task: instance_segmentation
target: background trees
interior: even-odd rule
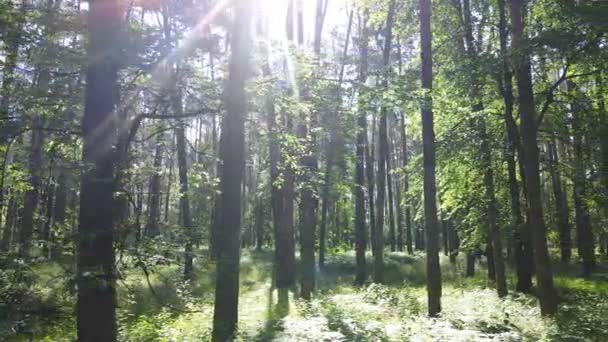
[[[0,79],[0,243],[2,271],[0,294],[14,320],[34,324],[25,313],[41,308],[43,282],[61,284],[46,292],[54,311],[76,305],[80,340],[136,339],[141,322],[133,318],[154,307],[169,316],[157,320],[168,322],[177,317],[214,312],[213,331],[207,337],[222,341],[251,330],[238,308],[258,306],[246,296],[268,282],[270,289],[255,298],[268,297],[268,320],[276,323],[302,299],[310,309],[334,287],[341,293],[354,280],[359,287],[353,291],[369,300],[393,293],[378,283],[412,292],[418,281],[427,282],[427,306],[420,311],[436,316],[455,281],[465,274],[506,296],[509,290],[538,294],[542,314],[557,314],[557,287],[568,302],[564,274],[591,282],[604,276],[607,247],[606,66],[605,7],[592,2],[549,1],[421,0],[243,2],[162,0],[119,4],[109,0],[23,2],[0,0]],[[326,305],[328,316],[338,317],[342,305]],[[418,277],[410,273],[422,263],[428,266]],[[340,325],[335,319],[327,324],[337,330]],[[102,325],[109,336],[95,333]]]

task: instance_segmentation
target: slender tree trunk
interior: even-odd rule
[[[513,233],[513,245],[517,278],[516,290],[522,292],[528,292],[532,285],[532,257],[528,225],[523,223],[519,186],[516,175],[517,164],[515,158],[517,151],[520,159],[519,170],[523,180],[525,177],[522,166],[523,154],[518,129],[513,116],[514,98],[512,81],[513,77],[509,60],[506,6],[505,0],[498,0],[499,10],[499,29],[500,47],[502,60],[501,91],[505,105],[504,117],[507,134],[507,144],[506,155],[508,170],[511,222]],[[528,195],[524,180],[524,194]]]
[[[367,268],[365,254],[367,246],[366,214],[365,203],[365,152],[367,128],[367,109],[362,97],[363,88],[360,88],[357,123],[358,130],[356,140],[356,163],[355,178],[356,182],[355,189],[355,242],[357,270],[355,281],[356,285],[363,285],[367,278]],[[362,84],[366,83],[368,70],[368,50],[369,30],[367,26],[367,20],[369,11],[365,9],[363,14],[363,18],[360,18],[361,32],[361,36],[359,48],[360,52],[359,71],[359,82]]]
[[[178,172],[180,188],[179,198],[180,216],[180,220],[185,232],[184,279],[191,280],[193,276],[193,256],[194,234],[194,229],[191,212],[189,196],[188,171],[187,150],[185,132],[185,124],[183,120],[179,120],[175,132],[176,138],[177,156]],[[178,117],[183,115],[182,95],[177,83],[177,79],[175,79],[171,95],[171,100],[173,112]]]
[[[226,93],[232,95],[225,100],[226,115],[224,119],[221,141],[220,158],[224,166],[220,183],[222,207],[223,209],[217,236],[218,252],[212,340],[216,342],[223,342],[233,340],[238,319],[239,274],[241,214],[241,189],[244,161],[244,131],[245,115],[247,111],[247,102],[245,90],[245,83],[249,73],[250,44],[249,35],[251,16],[249,0],[243,0],[235,3],[235,15],[231,41],[231,53],[229,65],[229,74],[226,87]]]
[[[498,226],[498,212],[495,195],[494,176],[490,143],[490,138],[487,132],[486,118],[481,114],[477,120],[478,131],[481,142],[480,149],[482,163],[483,180],[485,191],[485,219],[488,228],[487,235],[487,242],[486,255],[488,262],[488,276],[491,281],[495,281],[498,294],[501,297],[505,296],[507,292],[501,235]],[[473,35],[473,29],[471,21],[470,0],[464,0],[462,4],[463,12],[464,16],[466,51],[473,67],[470,77],[471,81],[470,95],[471,99],[475,103],[472,107],[472,113],[482,113],[483,107],[480,79],[481,75],[477,67],[479,63],[477,43],[481,44],[481,42],[475,42]]]
[[[12,251],[12,242],[14,234],[15,221],[17,214],[17,204],[16,195],[15,191],[11,191],[9,199],[7,206],[7,213],[1,240],[2,250],[1,248],[0,252],[7,252],[7,253]]]
[[[408,197],[409,185],[409,173],[407,169],[408,165],[408,161],[409,155],[408,156],[407,134],[405,120],[405,116],[402,112],[401,117],[401,121],[402,125],[400,130],[401,132],[402,156],[403,160],[403,167],[405,171],[403,182],[403,188],[405,199],[405,241],[408,254],[413,254],[412,228],[411,217],[411,209],[409,203]]]
[[[255,219],[256,249],[258,252],[262,251],[264,242],[264,204],[260,201],[256,204],[255,215]]]
[[[582,275],[587,278],[592,272],[595,266],[595,255],[594,236],[592,231],[590,214],[588,206],[586,202],[587,192],[587,171],[585,165],[584,138],[585,132],[582,126],[583,122],[582,111],[579,105],[575,102],[572,106],[572,123],[573,145],[574,169],[574,175],[573,179],[574,189],[573,193],[575,210],[575,221],[576,225],[578,253],[582,260]],[[568,90],[571,92],[576,92],[576,88],[571,81],[567,81]]]
[[[378,194],[376,205],[377,213],[376,230],[375,237],[376,241],[374,257],[374,271],[373,278],[374,282],[379,283],[383,282],[384,278],[384,274],[383,270],[384,266],[383,258],[384,240],[384,226],[385,216],[387,168],[388,156],[388,141],[387,126],[388,108],[384,104],[381,109],[379,127],[379,142],[377,182]],[[390,54],[392,46],[392,33],[395,9],[395,0],[390,0],[386,23],[385,39],[385,43],[383,51],[383,64],[384,72],[382,86],[385,90],[388,89],[390,62]]]
[[[44,257],[50,258],[50,250],[51,238],[53,222],[53,212],[56,187],[54,181],[49,174],[49,179],[45,191],[45,201],[46,205],[45,210],[45,216],[44,223],[42,231],[43,247],[42,249]]]
[[[390,135],[391,134],[387,133],[387,143],[386,166],[387,186],[389,222],[389,242],[391,253],[396,251],[397,240],[396,233],[394,208],[395,208],[393,189],[392,169],[391,164],[391,158]],[[388,131],[388,125],[387,128]]]
[[[65,171],[60,170],[57,179],[57,189],[55,193],[55,202],[53,216],[53,225],[55,232],[59,229],[65,229],[65,225],[67,204],[67,181]],[[50,258],[53,258],[61,253],[62,241],[57,241],[53,232],[52,231],[49,237],[50,247]]]
[[[28,158],[29,188],[26,192],[24,197],[23,214],[19,236],[19,253],[24,256],[29,254],[33,237],[35,222],[34,222],[39,200],[39,193],[42,185],[40,172],[42,167],[42,150],[44,142],[43,121],[41,115],[35,115],[32,121],[32,131]],[[49,70],[41,70],[39,77],[37,89],[40,91],[46,92],[49,80]]]
[[[564,262],[568,262],[571,257],[571,231],[566,203],[566,198],[562,186],[561,173],[559,167],[559,158],[556,147],[555,138],[553,140],[548,146],[549,166],[549,171],[551,176],[553,192],[555,199],[555,205],[560,244],[561,260]]]
[[[164,138],[162,133],[157,135],[157,140],[155,146],[154,161],[153,165],[154,169],[154,173],[150,178],[150,187],[148,215],[148,220],[145,229],[145,236],[149,238],[153,238],[160,235],[160,219],[161,211],[160,213],[161,197],[161,177],[162,159]]]
[[[546,236],[546,229],[544,220],[540,189],[539,156],[537,137],[538,125],[534,103],[531,67],[527,38],[524,32],[523,15],[525,8],[523,0],[510,0],[512,36],[512,49],[516,69],[517,86],[518,86],[522,144],[525,148],[523,159],[526,186],[528,195],[529,221],[534,251],[534,260],[537,277],[541,314],[546,315],[554,315],[557,310],[557,297],[554,289],[552,267],[548,251]]]
[[[436,195],[435,162],[435,139],[433,118],[432,89],[433,76],[432,65],[433,61],[432,57],[431,0],[419,0],[421,57],[422,65],[421,77],[422,89],[426,92],[421,103],[424,178],[423,182],[424,192],[424,206],[426,230],[426,249],[427,255],[426,259],[428,303],[428,313],[431,317],[436,316],[441,312],[441,272],[439,263],[438,226]]]
[[[113,145],[115,141],[115,127],[119,127],[123,124],[115,121],[113,114],[117,100],[117,83],[121,44],[117,44],[117,37],[121,37],[121,28],[122,12],[120,4],[114,0],[94,0],[89,5],[88,28],[89,34],[87,78],[85,94],[85,110],[82,124],[83,136],[83,160],[86,165],[90,165],[82,175],[80,195],[80,206],[77,261],[78,268],[77,277],[77,328],[78,342],[114,342],[117,337],[117,329],[115,312],[116,298],[113,239],[114,241],[114,160]]]

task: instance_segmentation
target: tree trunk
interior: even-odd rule
[[[359,285],[363,285],[367,278],[367,268],[365,254],[367,246],[366,212],[365,203],[365,154],[367,127],[367,109],[364,100],[359,100],[358,106],[359,114],[357,118],[357,123],[358,129],[356,139],[355,200],[355,238],[356,260],[357,268],[355,280],[355,284]],[[362,84],[366,83],[368,70],[368,50],[369,30],[367,24],[367,19],[370,12],[365,8],[360,24],[361,28],[359,72],[359,82]],[[360,98],[364,89],[360,88]]]
[[[389,222],[389,243],[391,252],[396,252],[397,239],[396,235],[395,218],[394,210],[395,206],[394,201],[392,172],[391,161],[391,155],[390,138],[390,134],[387,133],[386,169],[387,181],[387,186]]]
[[[529,224],[523,222],[519,188],[516,174],[517,164],[515,158],[517,151],[520,159],[519,170],[523,180],[525,177],[522,166],[523,154],[517,125],[513,117],[514,100],[511,67],[509,61],[507,20],[505,0],[499,0],[499,33],[502,62],[502,73],[500,81],[501,91],[505,105],[504,117],[507,135],[507,147],[505,156],[507,160],[510,203],[511,224],[513,233],[512,243],[514,251],[517,280],[516,290],[522,292],[528,292],[532,285],[532,256],[529,238]],[[527,190],[524,183],[524,193],[527,197]]]
[[[491,281],[495,281],[498,294],[501,297],[505,296],[507,292],[501,235],[497,224],[498,218],[498,212],[495,195],[494,176],[490,143],[490,138],[487,132],[486,119],[482,112],[483,106],[479,71],[477,67],[479,65],[478,48],[473,37],[473,29],[471,21],[470,0],[463,0],[463,16],[465,28],[465,34],[466,50],[472,65],[472,71],[470,77],[471,84],[470,93],[471,100],[475,103],[472,107],[472,113],[482,113],[477,120],[478,133],[481,143],[480,147],[481,161],[481,165],[483,176],[485,206],[485,220],[488,228],[487,233],[487,242],[486,255],[488,262],[488,276]]]
[[[384,104],[381,109],[379,127],[379,142],[377,182],[378,194],[376,205],[377,212],[376,215],[376,229],[375,238],[376,240],[374,258],[374,271],[373,278],[374,282],[379,283],[383,282],[384,278],[383,270],[384,266],[383,258],[384,240],[385,203],[386,201],[385,194],[386,190],[387,170],[388,156],[389,152],[387,128],[388,107]],[[386,23],[385,40],[385,44],[383,50],[383,62],[384,73],[382,82],[382,86],[385,90],[388,89],[390,70],[390,54],[392,47],[392,33],[395,9],[395,0],[390,0]]]
[[[408,160],[409,156],[408,154],[407,135],[405,121],[405,116],[402,111],[401,116],[401,121],[402,125],[400,131],[401,135],[403,166],[404,169],[403,188],[405,199],[405,241],[408,254],[413,254],[412,228],[411,217],[411,210],[408,199],[409,183],[409,174],[407,169],[408,165]]]
[[[88,28],[89,32],[87,79],[85,97],[85,110],[82,123],[83,139],[83,162],[91,167],[86,168],[81,180],[77,264],[77,287],[78,291],[77,306],[77,329],[78,341],[87,342],[114,342],[117,337],[117,329],[115,312],[116,298],[113,239],[114,241],[114,160],[113,145],[115,141],[115,127],[120,127],[123,123],[113,120],[118,90],[117,83],[121,44],[117,44],[117,37],[121,36],[122,13],[120,4],[114,0],[96,0],[89,4]]]
[[[245,83],[249,73],[249,60],[250,56],[249,35],[251,14],[249,1],[245,0],[233,4],[236,8],[231,40],[231,53],[229,65],[229,74],[226,86],[226,93],[232,95],[225,99],[226,112],[221,136],[220,157],[223,167],[222,177],[220,181],[222,214],[219,223],[217,235],[218,252],[212,340],[216,342],[223,342],[233,340],[238,319],[239,277],[240,245],[241,215],[241,189],[244,161],[244,131],[245,115],[247,111],[247,102],[245,88]]]
[[[426,250],[427,254],[426,261],[428,301],[428,314],[432,317],[437,316],[441,310],[441,272],[439,263],[438,226],[436,196],[435,161],[435,139],[433,118],[432,89],[433,75],[431,16],[432,8],[430,0],[419,0],[421,59],[421,77],[422,89],[426,92],[421,104],[424,178],[423,182],[424,192],[424,206],[426,230]]]
[[[19,237],[19,253],[24,256],[30,253],[34,230],[34,220],[39,200],[39,193],[41,185],[42,149],[44,142],[44,135],[42,129],[43,123],[42,119],[38,114],[32,120],[32,132],[28,160],[28,171],[30,175],[28,182],[30,187],[25,193],[24,199],[23,212]],[[40,75],[40,83],[47,83],[38,86],[40,90],[46,90],[48,82],[48,71],[43,71]]]
[[[571,257],[571,230],[568,215],[566,200],[562,186],[561,173],[559,167],[559,159],[554,136],[553,141],[548,145],[549,167],[549,171],[551,176],[553,192],[555,199],[555,205],[560,244],[561,260],[564,262],[568,262]]]
[[[162,132],[157,136],[157,140],[155,145],[154,162],[153,164],[154,172],[150,179],[149,189],[150,189],[149,197],[148,220],[145,229],[145,236],[149,238],[153,238],[160,235],[160,221],[161,185],[162,157],[164,140]]]
[[[53,216],[53,226],[55,231],[59,229],[65,229],[65,224],[67,204],[67,181],[65,171],[60,170],[57,180],[57,189],[55,193],[55,202]],[[57,241],[52,231],[49,238],[50,244],[50,257],[53,258],[56,256],[61,254],[61,248],[63,248],[62,241]]]
[[[585,162],[584,141],[583,115],[582,110],[576,101],[579,99],[574,98],[575,103],[572,106],[572,124],[574,164],[574,175],[573,179],[574,189],[573,193],[575,210],[575,221],[576,225],[578,253],[582,260],[582,275],[586,277],[590,276],[595,266],[594,239],[591,224],[591,220],[588,206],[586,202],[587,192],[587,182]],[[576,88],[571,81],[567,81],[567,87],[570,92],[576,92]]]
[[[539,154],[537,138],[538,125],[535,111],[530,58],[527,39],[524,32],[523,15],[525,8],[523,0],[510,0],[512,35],[512,49],[516,70],[517,86],[518,86],[522,144],[524,148],[523,161],[526,185],[528,196],[529,220],[534,252],[534,260],[537,277],[541,314],[546,315],[554,315],[557,310],[557,298],[553,283],[552,267],[547,246],[546,231],[541,200],[539,165]]]

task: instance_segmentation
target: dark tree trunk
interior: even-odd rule
[[[247,102],[245,90],[245,82],[249,73],[249,60],[250,56],[249,35],[251,14],[249,0],[244,0],[233,4],[236,8],[231,40],[231,53],[229,65],[229,74],[226,86],[226,93],[231,95],[225,99],[226,112],[222,131],[220,151],[220,158],[223,165],[223,170],[220,182],[222,209],[219,228],[217,235],[218,252],[212,340],[216,342],[222,342],[229,341],[234,338],[238,317],[239,277],[241,214],[241,187],[244,163],[244,131],[245,115],[247,111]]]
[[[579,104],[575,102],[572,106],[573,155],[574,159],[574,175],[573,179],[574,189],[573,194],[575,210],[575,218],[577,237],[577,245],[578,253],[582,260],[582,274],[585,278],[590,275],[595,267],[594,238],[591,225],[591,220],[588,206],[586,202],[587,192],[587,171],[585,165],[584,139],[583,114]],[[568,90],[571,92],[576,92],[576,88],[571,81],[567,81]],[[580,99],[573,99],[576,101]]]
[[[154,161],[153,165],[154,173],[150,178],[149,191],[150,191],[149,196],[148,220],[145,229],[145,236],[149,238],[153,238],[160,235],[161,186],[162,158],[164,140],[163,133],[157,135],[157,140],[155,146]]]
[[[43,256],[50,258],[50,250],[51,238],[53,222],[53,213],[55,194],[55,184],[53,179],[50,176],[45,191],[45,203],[46,203],[44,224],[42,230]]]
[[[67,204],[67,181],[65,172],[61,170],[57,179],[57,189],[55,195],[55,200],[53,216],[53,226],[55,230],[60,229],[65,229],[65,225]],[[52,231],[49,238],[50,244],[50,257],[53,258],[61,253],[62,241],[56,241]]]
[[[374,247],[375,251],[374,256],[374,271],[373,278],[374,282],[379,283],[383,282],[384,278],[384,264],[383,260],[384,240],[384,226],[385,216],[387,168],[389,149],[388,142],[387,126],[388,108],[384,104],[381,109],[379,127],[379,135],[378,146],[379,144],[377,181],[378,195],[376,205],[376,231],[375,235],[376,243]],[[385,40],[383,51],[383,64],[384,72],[382,86],[385,90],[388,89],[388,79],[390,75],[390,54],[392,46],[392,33],[395,9],[395,0],[390,0],[386,23]]]
[[[358,104],[359,112],[357,119],[356,155],[355,186],[355,243],[357,268],[355,282],[358,285],[363,285],[367,278],[367,268],[365,254],[367,246],[367,235],[365,201],[365,151],[367,128],[367,109],[364,102],[360,101]],[[360,22],[361,28],[359,72],[359,81],[362,84],[366,83],[368,70],[368,50],[369,30],[367,26],[368,10],[366,9]]]
[[[468,251],[466,255],[466,265],[465,276],[468,277],[473,277],[475,274],[476,251]]]
[[[507,18],[505,0],[499,0],[499,29],[500,47],[502,60],[501,91],[505,105],[504,117],[507,134],[507,144],[506,155],[508,170],[508,176],[510,200],[510,208],[514,254],[517,279],[516,290],[522,292],[528,292],[532,285],[532,256],[529,235],[529,224],[523,222],[519,186],[517,179],[517,164],[515,158],[517,150],[520,159],[519,170],[523,180],[525,177],[522,165],[523,155],[518,128],[513,116],[514,98],[512,81],[513,77],[509,60]],[[527,197],[527,190],[524,183],[524,193]]]
[[[117,78],[121,44],[117,44],[117,37],[120,37],[122,13],[120,4],[114,0],[96,0],[89,4],[88,28],[89,34],[87,78],[85,97],[85,110],[82,123],[83,139],[83,160],[86,165],[90,165],[83,174],[81,183],[77,262],[78,267],[77,278],[78,295],[77,300],[77,333],[79,342],[109,342],[116,341],[117,329],[115,312],[116,298],[113,239],[114,241],[114,159],[113,146],[116,136],[115,127],[119,127],[123,124],[112,119],[118,97]]]
[[[188,171],[187,150],[185,132],[185,123],[180,119],[175,130],[176,139],[178,171],[180,190],[179,195],[180,221],[184,228],[185,233],[184,275],[184,279],[191,280],[193,276],[193,247],[195,238],[194,235],[194,229],[191,212],[189,196]],[[173,113],[178,117],[183,115],[183,110],[182,95],[177,83],[177,78],[174,83],[174,89],[172,89],[171,98]],[[177,77],[177,70],[174,76]]]
[[[28,160],[28,169],[30,176],[28,181],[30,188],[25,192],[23,210],[23,215],[21,223],[21,227],[19,233],[19,253],[24,256],[29,254],[33,237],[35,221],[34,220],[39,200],[39,193],[41,185],[42,149],[44,141],[44,137],[42,129],[42,118],[36,114],[32,121],[32,132]],[[48,79],[48,74],[45,72],[40,75],[42,79],[45,73]]]
[[[7,252],[7,253],[12,251],[12,245],[14,237],[14,231],[15,223],[17,215],[17,204],[16,193],[12,190],[10,196],[7,206],[7,213],[1,240],[2,250],[1,248],[0,252]]]
[[[255,208],[255,229],[256,241],[255,239],[256,247],[256,251],[260,252],[263,248],[264,242],[264,218],[265,220],[264,211],[264,204],[259,200]]]
[[[501,235],[498,226],[498,212],[495,194],[494,175],[490,142],[490,138],[487,131],[486,119],[483,113],[477,120],[478,132],[481,143],[480,147],[481,161],[483,176],[485,208],[485,221],[487,225],[487,242],[486,255],[488,262],[488,276],[491,281],[495,281],[498,294],[501,297],[505,296],[507,292]],[[471,9],[469,0],[464,0],[462,4],[464,17],[466,50],[472,65],[472,71],[470,75],[471,86],[470,91],[471,100],[475,103],[472,107],[472,113],[481,113],[483,110],[483,106],[480,79],[481,76],[477,66],[479,65],[478,47],[473,37],[473,27],[471,21]]]
[[[568,215],[566,200],[562,186],[561,173],[559,167],[559,158],[556,147],[555,138],[553,140],[548,147],[549,165],[549,169],[551,176],[553,192],[555,199],[555,205],[560,244],[561,260],[564,262],[568,262],[571,257],[571,230]]]
[[[431,317],[439,315],[441,309],[441,272],[439,262],[438,220],[437,215],[435,167],[435,138],[433,118],[433,104],[431,95],[433,79],[432,62],[432,42],[431,19],[432,6],[430,0],[419,0],[421,58],[422,64],[421,77],[422,89],[427,92],[421,102],[422,132],[423,145],[424,189],[424,206],[426,230],[426,249],[427,255],[426,260],[428,303],[428,313]]]
[[[448,221],[448,229],[449,255],[449,259],[451,263],[456,263],[458,254],[459,254],[460,242],[457,230],[456,230],[452,221]]]
[[[369,213],[370,237],[371,246],[373,255],[375,255],[376,249],[375,245],[376,243],[376,237],[375,239],[376,229],[375,204],[375,196],[374,198],[375,190],[374,160],[373,147],[373,139],[375,127],[375,121],[370,130],[368,130],[366,126],[365,137],[365,166],[367,186],[368,202],[367,210]],[[368,131],[371,131],[371,136],[372,142],[371,145],[368,136]]]
[[[405,199],[405,242],[408,254],[413,254],[412,226],[411,219],[411,209],[409,203],[408,197],[409,185],[409,176],[407,168],[408,166],[408,159],[409,157],[408,152],[407,137],[405,121],[405,116],[402,111],[401,118],[401,139],[402,149],[403,167],[405,171],[403,182],[403,188]]]
[[[387,133],[387,144],[386,165],[387,187],[388,203],[389,225],[389,243],[391,252],[395,252],[397,243],[394,208],[395,208],[393,189],[393,181],[391,171],[392,173],[391,159],[390,134]],[[387,128],[388,131],[388,125]]]
[[[534,103],[534,99],[530,59],[527,38],[524,32],[524,25],[523,20],[525,8],[523,0],[510,0],[512,36],[512,50],[514,59],[518,89],[521,126],[521,136],[524,149],[523,161],[526,185],[528,197],[529,220],[534,252],[534,260],[538,286],[538,296],[540,301],[541,315],[554,315],[557,310],[557,297],[554,289],[552,267],[547,246],[546,231],[541,200],[539,164],[539,154],[537,138],[538,125]]]

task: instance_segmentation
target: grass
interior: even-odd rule
[[[318,289],[313,300],[306,302],[298,299],[293,290],[279,291],[271,287],[273,253],[244,251],[241,266],[241,286],[238,341],[522,341],[608,341],[608,290],[607,273],[602,270],[591,279],[577,278],[577,265],[557,264],[555,282],[561,298],[560,313],[553,318],[541,318],[535,297],[512,292],[504,299],[499,299],[485,277],[485,270],[478,268],[477,276],[470,278],[461,277],[463,265],[452,265],[442,257],[443,286],[442,313],[439,318],[427,318],[426,313],[426,298],[423,255],[410,256],[402,253],[387,253],[384,285],[368,284],[362,287],[353,287],[354,253],[348,252],[329,255],[325,269],[316,273]],[[147,280],[138,269],[130,270],[119,284],[119,306],[118,315],[121,341],[130,342],[208,341],[210,337],[213,308],[214,266],[209,263],[198,263],[194,282],[183,284],[178,266],[160,266]],[[67,290],[69,282],[57,265],[42,265],[36,268],[36,293],[47,303],[54,303],[64,308],[62,314],[43,319],[34,316],[20,317],[27,332],[13,335],[7,341],[74,341],[74,317],[70,312],[74,294]]]

